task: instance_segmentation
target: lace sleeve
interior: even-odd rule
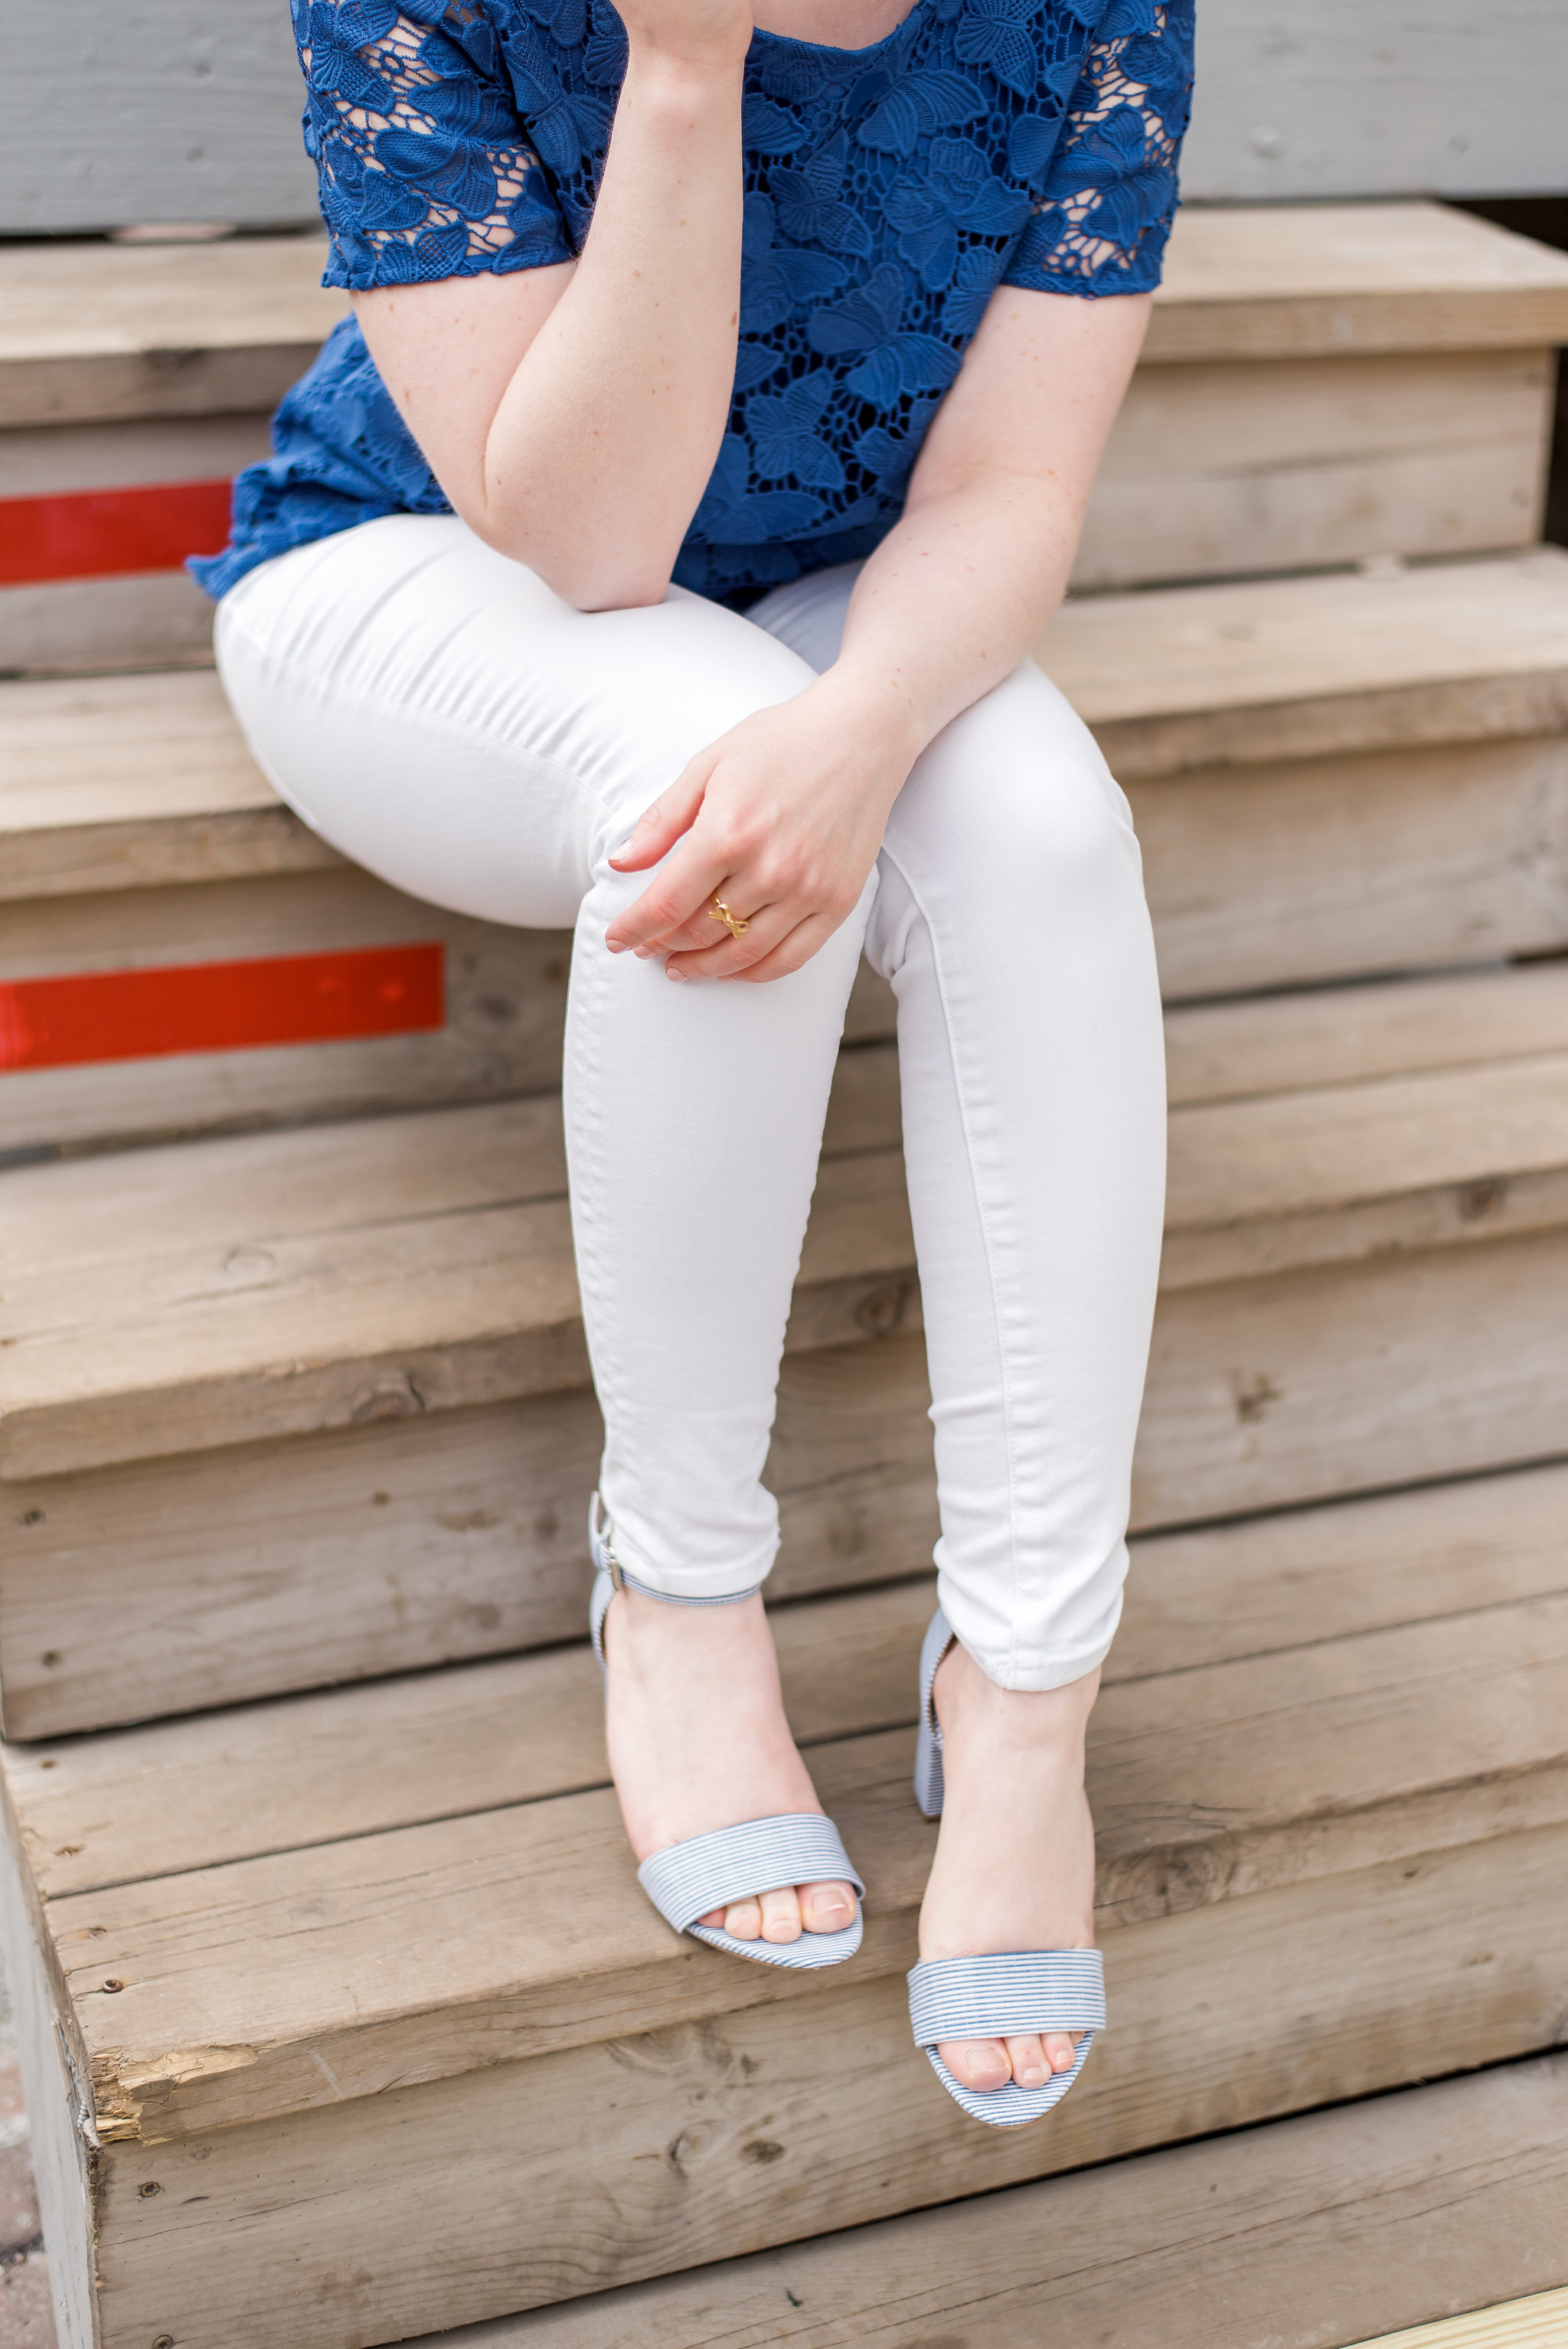
[[[292,0],[296,38],[308,88],[304,142],[318,170],[321,206],[332,246],[324,283],[354,290],[543,265],[572,258],[572,244],[550,181],[501,75],[494,36],[480,8],[460,0]]]
[[[1177,161],[1190,111],[1193,67],[1194,0],[1113,0],[1097,27],[1067,111],[1065,129],[1047,183],[1003,281],[1012,285],[1088,296],[1148,291],[1159,283],[1161,257],[1177,202]]]

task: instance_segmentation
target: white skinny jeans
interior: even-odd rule
[[[325,840],[404,892],[500,924],[574,927],[563,1086],[574,1234],[588,1342],[606,1431],[601,1489],[624,1568],[657,1591],[692,1599],[738,1593],[765,1577],[778,1545],[777,1505],[761,1485],[783,1340],[848,993],[861,948],[895,989],[907,1166],[934,1396],[942,1604],[964,1645],[999,1685],[1044,1690],[1085,1674],[1106,1654],[1119,1615],[1130,1465],[1154,1299],[1163,1186],[1162,1037],[1152,946],[1128,807],[1087,730],[1045,676],[1026,663],[946,729],[914,765],[857,912],[800,972],[766,985],[668,983],[658,962],[607,954],[606,926],[647,883],[607,864],[644,809],[696,752],[750,712],[789,699],[835,658],[854,571],[832,570],[774,592],[746,618],[674,586],[658,607],[583,615],[451,518],[390,516],[295,550],[250,573],[222,604],[216,642],[223,681],[256,759],[282,793]]]

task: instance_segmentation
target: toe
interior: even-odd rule
[[[1056,2033],[1044,2035],[1042,2044],[1045,2056],[1052,2070],[1057,2073],[1069,2070],[1075,2059],[1078,2034]]]
[[[1034,2088],[1043,2086],[1051,2076],[1053,2067],[1047,2051],[1050,2041],[1043,2044],[1039,2033],[1009,2037],[1005,2044],[1010,2063],[1012,2078],[1021,2086]]]
[[[799,1940],[802,1930],[800,1906],[796,1888],[789,1886],[764,1892],[760,1897],[761,1937],[771,1942],[789,1943]]]
[[[760,1901],[754,1897],[733,1904],[724,1912],[723,1922],[724,1930],[736,1939],[749,1940],[760,1938],[763,1930],[763,1914]]]
[[[992,2090],[1006,2085],[1011,2075],[1008,2053],[1003,2042],[995,2040],[942,2044],[937,2052],[954,2077],[969,2087],[978,2090]]]
[[[845,1930],[853,1921],[855,1902],[852,1888],[846,1883],[830,1882],[799,1887],[799,1901],[803,1926],[807,1931],[831,1932]]]

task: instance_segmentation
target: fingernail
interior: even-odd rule
[[[613,955],[618,955],[624,953],[626,949],[624,942],[606,939],[607,951]]]
[[[672,963],[666,965],[666,975],[670,979],[679,981],[685,979],[686,974],[680,967]]]
[[[614,850],[611,854],[611,862],[625,855],[632,846],[634,837],[634,833],[630,835]]]

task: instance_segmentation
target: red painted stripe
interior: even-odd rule
[[[232,483],[225,479],[60,493],[52,496],[0,500],[0,585],[178,569],[188,555],[215,554],[227,543]]]
[[[0,982],[0,1070],[20,1070],[435,1030],[445,1025],[444,947],[438,943]]]

